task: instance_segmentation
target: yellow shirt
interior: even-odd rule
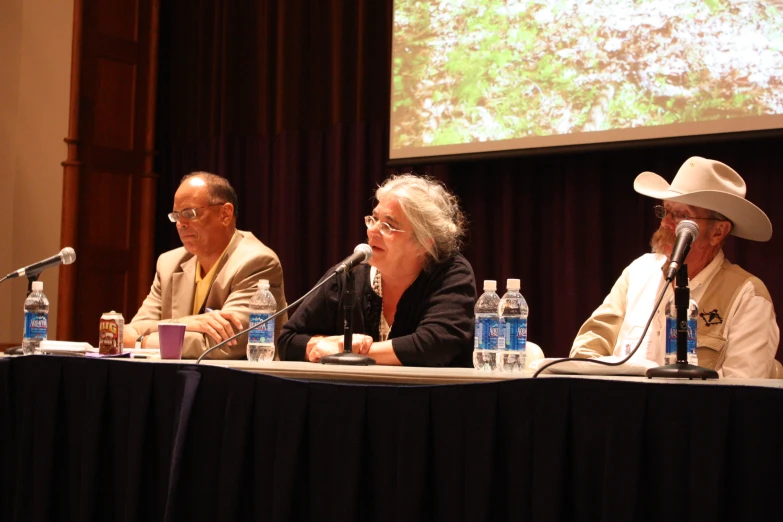
[[[200,312],[213,281],[215,276],[228,247],[228,244],[215,264],[206,275],[202,278],[201,275],[202,268],[200,262],[197,258],[195,273],[195,290],[193,306],[193,315],[197,315]]]

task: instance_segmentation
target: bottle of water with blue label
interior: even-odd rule
[[[247,348],[247,357],[249,361],[256,362],[273,361],[275,353],[274,339],[275,327],[275,318],[249,332]],[[258,324],[277,312],[277,303],[270,289],[269,280],[263,279],[259,281],[257,291],[252,298],[249,304],[250,312],[250,326]]]
[[[484,292],[479,298],[474,308],[475,317],[474,330],[474,347],[473,358],[474,368],[487,371],[495,371],[497,367],[497,358],[499,331],[499,325],[498,306],[500,299],[496,291],[497,283],[493,280],[484,280]]]
[[[666,320],[666,349],[664,360],[665,365],[673,364],[677,362],[677,316],[674,296],[672,296],[667,303],[665,308]],[[687,362],[692,365],[698,365],[697,350],[697,332],[698,306],[694,300],[690,299],[688,307],[687,321],[688,325]]]
[[[31,355],[39,352],[39,348],[41,341],[47,339],[48,327],[48,322],[49,302],[43,291],[43,282],[35,280],[32,284],[32,291],[24,302],[24,328],[22,346],[22,350],[25,355]]]
[[[501,371],[510,372],[519,372],[525,368],[525,353],[527,334],[528,305],[520,292],[520,279],[508,279],[506,292],[500,300],[498,309],[500,320],[500,340],[499,367]]]

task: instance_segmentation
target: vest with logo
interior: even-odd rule
[[[733,308],[735,301],[746,282],[750,281],[754,286],[756,295],[771,301],[770,295],[762,282],[756,277],[725,259],[718,271],[711,281],[702,297],[698,302],[699,312],[697,335],[697,348],[698,364],[703,367],[717,370],[722,367],[726,352],[727,339],[725,330],[726,320],[729,313]]]

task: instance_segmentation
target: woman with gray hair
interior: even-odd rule
[[[368,265],[361,265],[353,271],[356,296],[353,320],[354,337],[352,351],[369,355],[379,364],[423,366],[472,366],[473,332],[473,309],[476,298],[475,278],[469,262],[460,254],[466,222],[455,197],[440,183],[428,178],[405,174],[389,178],[376,191],[377,205],[370,216],[365,217],[368,241],[373,253]],[[305,360],[317,362],[324,356],[342,351],[343,313],[342,299],[347,277],[342,274],[308,297],[285,325],[278,341],[278,350],[281,360]]]

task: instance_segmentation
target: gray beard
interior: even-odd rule
[[[665,228],[659,228],[652,236],[650,243],[653,253],[670,256],[676,240],[676,236],[673,231]]]

